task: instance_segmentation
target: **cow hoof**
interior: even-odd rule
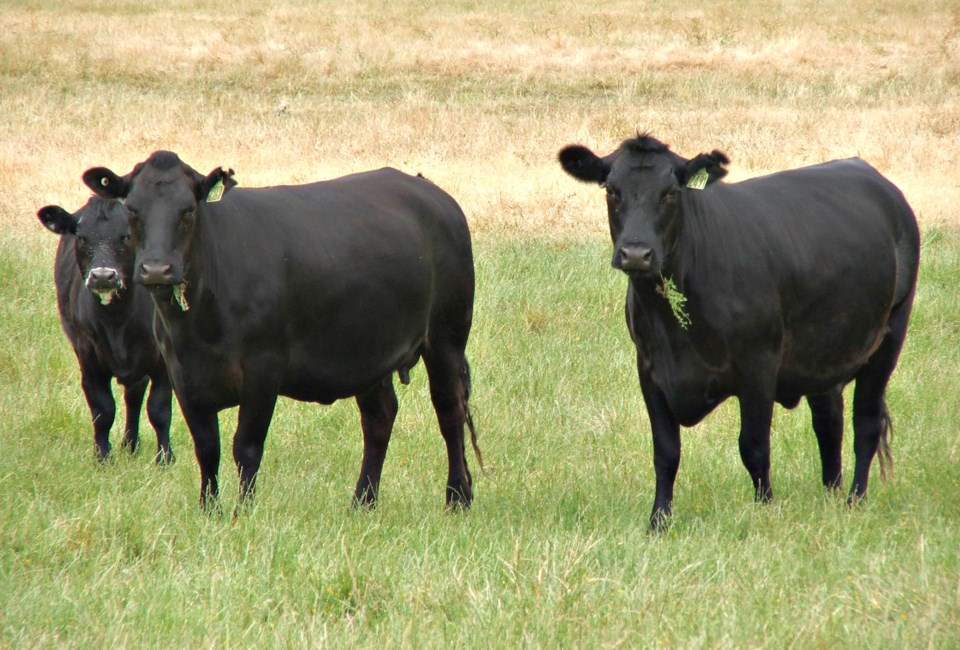
[[[160,451],[156,454],[154,459],[154,463],[161,466],[165,466],[173,464],[176,460],[175,456],[171,450],[167,450],[165,451]]]
[[[111,456],[111,449],[109,445],[102,447],[98,445],[95,445],[94,450],[94,456],[96,461],[100,464],[102,464],[109,460]]]
[[[353,507],[357,509],[371,509],[375,507],[377,502],[377,490],[364,480],[362,486],[358,485],[352,500]]]
[[[768,488],[764,489],[757,489],[755,495],[755,501],[758,503],[767,504],[771,503],[774,499],[774,494],[772,488]]]
[[[461,512],[469,509],[472,504],[473,498],[472,491],[469,486],[463,486],[459,489],[448,485],[446,492],[446,506],[449,511],[454,512]]]
[[[360,497],[354,496],[352,500],[352,505],[355,510],[372,510],[376,508],[377,504],[377,500],[372,497],[367,497],[366,494]]]
[[[131,455],[136,454],[139,449],[139,439],[130,439],[124,438],[121,443],[121,448],[128,450]]]
[[[223,516],[223,508],[218,497],[206,494],[200,498],[200,507],[202,512],[207,515],[213,517]]]
[[[672,513],[661,510],[657,510],[651,515],[648,533],[650,535],[657,535],[666,533],[670,527],[672,522]]]
[[[866,493],[860,494],[852,493],[848,495],[846,502],[847,507],[851,509],[859,506],[865,502],[867,497]]]

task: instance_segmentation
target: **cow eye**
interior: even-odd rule
[[[673,201],[677,199],[680,194],[680,190],[677,186],[673,186],[666,191],[663,196],[663,201]]]
[[[194,210],[187,210],[182,214],[177,226],[178,231],[182,234],[188,231],[192,225],[194,214]]]

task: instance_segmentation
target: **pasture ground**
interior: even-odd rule
[[[950,2],[889,2],[708,3],[422,2],[297,3],[105,2],[6,3],[0,13],[0,632],[0,647],[450,647],[875,647],[956,648],[960,643],[960,445],[956,387],[960,381],[960,182],[960,9]],[[478,293],[470,354],[475,388],[473,407],[490,473],[475,471],[476,507],[458,516],[443,512],[444,455],[420,366],[399,394],[401,407],[376,511],[355,513],[348,505],[361,454],[358,419],[352,402],[323,407],[282,400],[270,430],[256,505],[241,518],[203,516],[197,509],[198,474],[187,429],[176,410],[172,437],[178,463],[154,468],[148,452],[96,466],[76,363],[57,321],[51,269],[55,242],[33,216],[49,202],[76,209],[86,198],[81,171],[103,163],[122,173],[158,148],[173,149],[200,171],[229,165],[244,186],[303,182],[385,165],[425,174],[461,201],[475,234]],[[686,156],[719,147],[733,158],[731,180],[839,157],[861,155],[900,186],[917,211],[924,235],[921,277],[910,335],[887,397],[895,423],[893,481],[873,480],[869,502],[851,511],[819,487],[819,460],[806,409],[777,410],[773,430],[774,505],[756,506],[736,449],[736,402],[729,402],[685,435],[672,529],[660,537],[645,534],[654,490],[649,433],[621,312],[625,280],[611,270],[601,194],[566,177],[554,160],[560,146],[579,141],[606,153],[637,130],[650,130]],[[226,510],[235,503],[236,478],[226,453],[221,469]],[[227,451],[235,412],[221,419]],[[143,417],[145,452],[155,443]],[[848,431],[845,470],[853,471]]]

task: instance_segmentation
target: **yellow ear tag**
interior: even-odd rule
[[[222,197],[225,189],[221,178],[211,188],[206,198],[206,202],[216,202],[220,201]]]
[[[687,181],[686,187],[692,189],[701,190],[705,188],[709,180],[709,174],[705,168],[701,168]]]

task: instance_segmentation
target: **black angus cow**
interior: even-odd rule
[[[173,458],[169,441],[172,389],[161,354],[153,333],[153,303],[148,291],[130,284],[135,252],[129,243],[129,228],[125,210],[120,202],[93,197],[74,215],[59,206],[47,206],[39,210],[38,218],[47,229],[60,236],[55,262],[54,275],[61,324],[79,360],[82,388],[93,418],[96,453],[102,461],[110,452],[109,433],[115,418],[116,408],[110,381],[115,377],[124,388],[126,420],[122,444],[134,452],[138,448],[140,412],[149,382],[150,390],[147,406],[148,417],[157,435],[157,462],[170,462]]]
[[[86,171],[84,182],[99,195],[124,201],[137,251],[135,280],[150,288],[157,310],[156,331],[181,408],[193,438],[201,476],[201,505],[216,505],[220,452],[218,411],[240,405],[232,452],[239,472],[241,503],[253,494],[266,436],[278,395],[324,404],[354,396],[360,411],[364,448],[355,504],[373,504],[378,496],[381,473],[398,405],[391,375],[396,371],[406,384],[409,371],[422,355],[427,369],[431,395],[448,455],[447,505],[467,507],[473,499],[472,481],[464,454],[464,425],[469,424],[476,444],[468,408],[470,384],[465,349],[472,320],[474,273],[470,235],[461,209],[451,197],[428,180],[387,168],[305,185],[234,190],[233,172],[218,168],[204,177],[171,152],[157,151],[122,178],[102,167]]]
[[[888,439],[889,419],[884,394],[905,337],[915,289],[919,259],[919,233],[914,214],[899,190],[862,159],[840,160],[730,184],[715,181],[726,175],[727,156],[717,151],[686,160],[649,135],[639,135],[602,159],[583,146],[570,145],[559,152],[560,165],[575,178],[604,186],[614,251],[612,265],[629,276],[626,304],[627,325],[636,347],[640,385],[652,428],[656,482],[651,528],[658,529],[669,516],[681,448],[679,426],[694,426],[730,395],[738,397],[740,409],[739,453],[752,479],[758,501],[770,501],[770,431],[774,401],[792,409],[806,395],[820,449],[823,484],[835,489],[841,481],[843,386],[856,380],[853,402],[855,468],[849,501],[865,497],[871,463],[879,448],[882,475],[891,461]]]

